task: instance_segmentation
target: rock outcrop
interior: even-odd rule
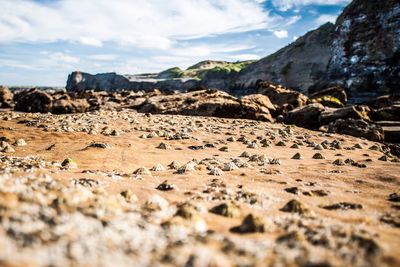
[[[203,90],[193,92],[169,95],[158,95],[151,97],[135,106],[131,106],[138,111],[144,113],[167,114],[174,114],[198,116],[210,116],[228,118],[236,118],[253,119],[265,121],[274,121],[270,113],[269,108],[274,109],[267,96],[263,96],[261,99],[256,96],[247,96],[242,99],[239,99],[221,91],[213,90]]]
[[[339,119],[329,125],[328,131],[334,133],[344,134],[353,136],[358,137],[363,137],[369,140],[382,142],[385,138],[384,137],[384,132],[382,128],[376,124],[367,122],[363,120],[355,120],[350,118],[348,119]]]
[[[65,114],[72,113],[81,113],[89,111],[91,105],[89,103],[86,99],[73,97],[64,92],[57,92],[53,94],[36,89],[30,89],[32,90],[24,91],[20,92],[15,95],[14,99],[16,103],[15,110],[24,112],[41,113]]]
[[[51,112],[53,105],[53,97],[49,94],[45,92],[35,89],[31,89],[31,90],[19,92],[13,97],[16,103],[15,110],[19,111],[36,113],[37,112],[44,113]]]
[[[13,94],[9,89],[8,87],[4,86],[0,86],[0,108],[8,108],[12,107],[13,103]]]
[[[293,124],[302,127],[314,129],[318,128],[320,126],[319,119],[320,114],[325,110],[324,106],[322,104],[318,103],[314,103],[301,107],[299,107],[287,113],[286,116],[285,122],[289,124]]]
[[[258,81],[255,86],[255,90],[258,94],[267,95],[271,102],[279,108],[283,108],[287,107],[287,110],[290,110],[294,108],[300,107],[304,105],[308,102],[308,97],[299,92],[283,87],[283,86],[263,81]]]
[[[347,89],[354,101],[361,102],[383,94],[399,92],[400,76],[400,2],[396,0],[374,1],[376,0],[354,0],[344,11],[339,17],[335,26],[335,35],[331,47],[331,51],[332,55],[328,67],[327,75],[310,91],[316,90],[333,84],[342,86]]]
[[[81,92],[86,90],[105,91],[133,90],[138,91],[142,90],[146,91],[150,91],[156,88],[160,88],[164,91],[172,91],[178,89],[182,92],[199,85],[198,80],[187,78],[179,78],[161,79],[157,78],[157,74],[141,75],[121,75],[114,73],[104,73],[92,75],[92,74],[77,71],[71,73],[68,77],[66,88],[68,92]]]

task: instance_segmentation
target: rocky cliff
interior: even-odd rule
[[[124,89],[129,90],[142,90],[147,91],[156,88],[161,88],[165,91],[179,89],[184,91],[196,86],[199,82],[197,80],[188,78],[180,78],[158,79],[156,74],[136,75],[121,75],[114,73],[103,73],[94,75],[87,73],[77,71],[70,74],[68,77],[66,88],[68,91],[77,92],[88,90],[103,91],[101,90],[112,91],[116,91]]]
[[[335,36],[331,45],[331,57],[326,75],[310,90],[315,91],[332,84],[339,85],[347,89],[351,97],[356,99],[368,98],[390,93],[400,92],[400,4],[399,0],[387,0],[383,1],[369,0],[354,0],[344,11],[339,17],[335,26]]]
[[[333,39],[334,27],[333,23],[327,23],[299,38],[294,42],[275,53],[260,60],[250,65],[239,74],[236,82],[236,86],[247,88],[252,86],[259,80],[271,81],[301,91],[306,92],[308,88],[316,83],[319,79],[321,75],[325,73],[330,59],[330,47]]]

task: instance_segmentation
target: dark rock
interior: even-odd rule
[[[352,210],[358,209],[362,209],[362,205],[360,204],[345,202],[340,202],[335,204],[324,206],[323,207],[324,209],[331,210],[336,210],[340,209],[343,210],[354,209]]]
[[[383,215],[382,215],[380,219],[380,221],[381,221],[388,224],[393,225],[395,227],[400,228],[400,214],[397,214],[397,216],[394,214],[387,213]]]
[[[216,214],[227,217],[234,218],[239,217],[241,212],[239,207],[236,203],[232,202],[227,202],[229,203],[223,203],[214,207],[210,209],[210,212]]]
[[[334,122],[329,124],[329,132],[334,133],[345,134],[357,137],[363,137],[370,140],[379,142],[384,140],[384,133],[382,128],[378,125],[361,120],[355,120],[350,118],[348,119],[339,119]]]
[[[257,233],[257,232],[261,233],[265,232],[265,223],[262,218],[257,217],[252,214],[250,214],[246,216],[242,222],[242,224],[236,227],[231,228],[232,232],[245,234],[246,233]]]
[[[36,89],[32,89],[27,91],[23,91],[14,95],[14,99],[16,103],[15,110],[25,112],[37,112],[46,113],[52,111],[53,103],[53,97],[49,94],[45,92]]]
[[[205,90],[203,91],[198,91],[176,95],[161,95],[148,98],[146,102],[141,106],[136,109],[140,112],[145,113],[172,114],[177,114],[193,116],[210,116],[228,118],[239,118],[252,119],[266,121],[274,121],[269,111],[268,106],[270,106],[265,98],[260,102],[254,97],[248,97],[244,100],[240,100],[224,92],[215,90]],[[267,107],[263,105],[267,103]]]
[[[310,213],[310,210],[302,203],[297,200],[293,199],[286,203],[285,206],[280,209],[280,210],[284,212],[297,213],[301,215]]]
[[[162,191],[170,191],[175,189],[175,185],[171,184],[170,185],[166,179],[165,181],[157,186],[156,189]]]
[[[301,107],[305,105],[308,101],[308,97],[299,92],[290,89],[285,87],[268,82],[264,81],[258,81],[256,85],[256,89],[257,93],[267,96],[272,103],[273,104],[282,109],[286,105],[288,105],[290,110],[294,108]]]
[[[60,99],[53,102],[53,106],[51,112],[54,114],[62,114],[81,113],[86,112],[89,110],[90,106],[87,100],[85,99]]]
[[[313,103],[315,104],[311,104],[301,107],[297,108],[291,111],[286,114],[285,123],[289,124],[293,124],[301,127],[317,129],[320,126],[319,121],[319,117],[320,115],[325,109],[322,105],[318,103]]]
[[[284,189],[286,192],[297,195],[298,193],[299,195],[299,191],[300,191],[298,187],[292,187]]]
[[[309,95],[310,99],[317,99],[326,96],[330,96],[338,100],[339,100],[342,105],[347,103],[347,94],[345,90],[342,87],[336,86],[335,87],[327,88]]]
[[[386,107],[379,109],[373,111],[371,116],[374,121],[400,121],[400,105],[395,105],[387,107]]]
[[[328,69],[328,80],[332,83],[339,84],[348,89],[352,97],[359,98],[364,95],[367,98],[371,98],[377,95],[398,92],[400,81],[400,33],[398,30],[400,26],[399,13],[400,15],[400,2],[396,0],[377,1],[373,0],[354,0],[345,9],[337,20],[336,24],[335,37],[332,43],[332,57]]]
[[[396,193],[393,193],[389,195],[388,200],[394,202],[400,202],[400,194]]]
[[[339,119],[348,119],[348,118],[365,120],[366,121],[370,121],[369,115],[370,111],[370,109],[366,106],[348,106],[350,107],[338,108],[339,109],[328,108],[321,112],[321,113],[319,117],[319,121],[321,125],[327,125],[332,122],[334,122]]]

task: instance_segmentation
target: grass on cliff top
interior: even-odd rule
[[[196,64],[192,66],[185,70],[183,70],[178,67],[174,67],[166,70],[159,73],[157,77],[161,79],[189,78],[200,79],[211,76],[216,75],[227,75],[233,73],[237,73],[255,61],[248,60],[250,61],[227,62],[223,61],[204,61]]]

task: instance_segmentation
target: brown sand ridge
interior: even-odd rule
[[[0,265],[11,266],[77,265],[134,266],[400,266],[400,160],[388,152],[382,144],[347,136],[316,132],[292,126],[247,120],[167,115],[147,115],[123,110],[119,111],[101,111],[70,115],[32,114],[9,112],[0,112],[0,136],[2,140],[0,156]],[[300,159],[291,159],[296,153],[300,153]],[[174,161],[176,166],[168,167]]]

